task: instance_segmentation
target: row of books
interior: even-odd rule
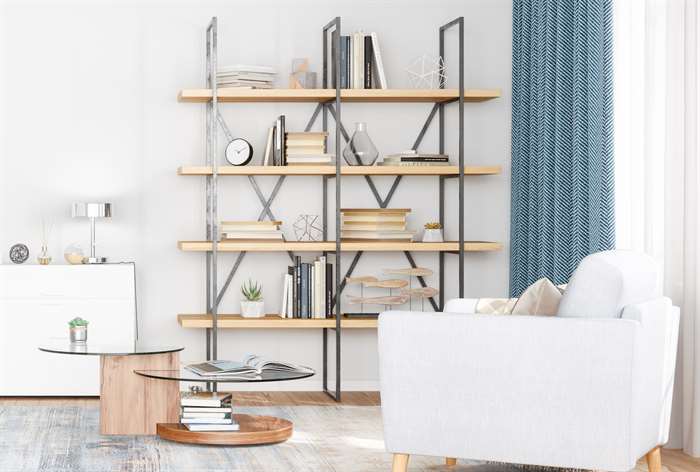
[[[365,241],[370,240],[393,241],[411,241],[416,232],[405,229],[407,224],[406,218],[411,209],[403,209],[393,208],[391,209],[341,209],[341,239],[346,240],[356,240]]]
[[[385,156],[379,165],[392,166],[445,166],[449,165],[449,157],[445,154],[418,153],[416,150],[410,150],[399,153]]]
[[[231,394],[221,394],[205,392],[206,393],[183,393],[181,396],[181,408],[180,423],[191,431],[238,431],[240,428],[233,415],[233,410],[231,400]]]
[[[217,71],[216,77],[217,87],[224,88],[241,88],[272,89],[276,74],[275,69],[269,66],[253,65],[233,65],[231,66],[220,67]]]
[[[250,241],[256,241],[260,240],[271,241],[280,241],[284,239],[283,234],[280,228],[282,223],[281,221],[222,221],[220,225],[221,235],[221,240]]]
[[[327,318],[327,314],[332,313],[333,287],[333,265],[327,262],[326,256],[320,256],[312,262],[302,262],[300,256],[296,256],[295,265],[289,266],[283,281],[283,293],[280,311],[280,316],[284,318],[319,319]]]
[[[333,161],[334,156],[325,152],[327,132],[286,132],[285,115],[280,115],[268,130],[267,142],[262,162],[263,166],[310,165],[330,165]]]
[[[351,35],[340,35],[339,42],[340,68],[339,72],[340,88],[349,89],[369,89],[373,88],[382,89],[388,88],[383,62],[378,42],[377,34],[373,32],[368,34],[361,32],[356,32]],[[332,75],[332,87],[336,87],[335,80],[335,49],[331,47]]]

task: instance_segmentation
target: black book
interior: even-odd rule
[[[372,89],[372,76],[373,70],[372,61],[373,54],[372,45],[372,39],[370,35],[364,35],[364,40],[364,89]]]
[[[285,166],[287,165],[286,158],[286,143],[285,120],[285,115],[281,115],[279,118],[280,124],[280,138],[281,142],[280,147],[280,165]]]
[[[295,265],[294,293],[295,318],[301,318],[301,267],[300,256],[296,256]]]
[[[309,310],[309,298],[308,294],[309,286],[309,263],[301,263],[301,286],[300,284],[301,292],[301,310],[300,317],[304,319],[308,318]]]
[[[325,299],[325,316],[327,317],[331,314],[332,310],[333,284],[333,266],[331,263],[327,263],[325,273],[326,277],[325,284],[326,288]]]
[[[349,69],[350,59],[350,36],[342,35],[339,42],[340,66],[340,88],[345,89],[349,88],[349,81],[350,73]]]

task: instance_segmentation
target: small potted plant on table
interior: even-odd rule
[[[248,281],[241,286],[241,292],[245,299],[241,301],[241,316],[245,318],[259,318],[265,316],[264,303],[262,293],[262,285],[252,281],[250,278]]]
[[[70,343],[85,343],[87,340],[87,329],[89,322],[79,317],[77,317],[69,321]]]

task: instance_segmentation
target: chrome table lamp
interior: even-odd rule
[[[72,217],[85,217],[90,218],[91,230],[91,234],[90,257],[83,257],[83,263],[88,264],[98,264],[107,262],[107,257],[96,257],[96,239],[95,228],[96,218],[107,218],[111,217],[111,203],[73,203],[72,208]]]

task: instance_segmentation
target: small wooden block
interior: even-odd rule
[[[105,435],[156,435],[156,424],[164,422],[177,422],[179,418],[179,382],[146,378],[134,373],[134,370],[176,370],[180,368],[178,352],[160,354],[117,356],[101,356],[100,389],[100,434]]]

